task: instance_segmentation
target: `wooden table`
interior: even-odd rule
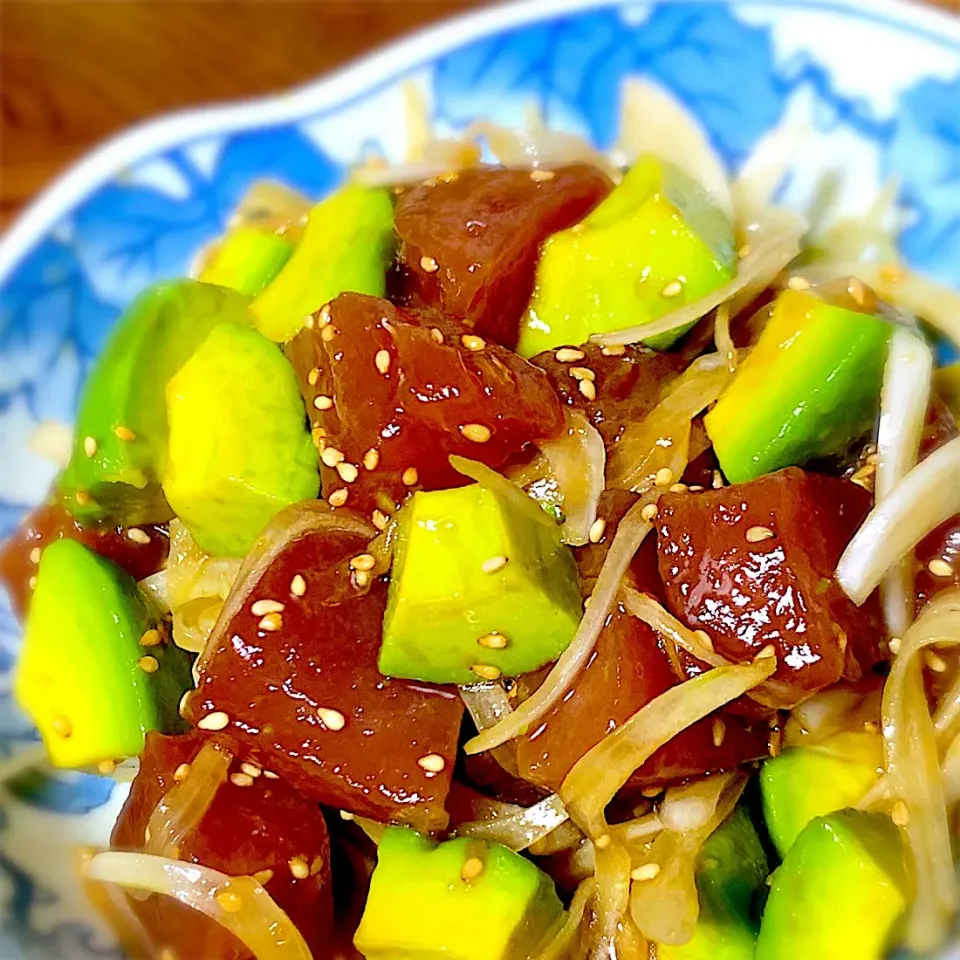
[[[146,117],[180,107],[271,92],[303,82],[404,33],[456,13],[491,4],[487,0],[123,0],[0,0],[0,228],[16,214],[42,186],[94,143]],[[960,10],[960,0],[930,0],[949,9]]]

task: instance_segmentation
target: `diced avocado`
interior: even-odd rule
[[[564,912],[551,879],[528,860],[497,843],[461,838],[438,844],[406,827],[387,827],[381,839],[364,912],[353,943],[367,960],[521,960],[529,955]]]
[[[75,541],[62,539],[44,548],[14,684],[15,698],[38,726],[53,764],[60,767],[79,767],[140,754],[146,731],[158,727],[159,715],[151,677],[137,662],[151,651],[139,644],[150,625],[150,614],[133,580],[117,566]]]
[[[756,960],[783,960],[787,958],[826,960],[881,960],[896,937],[898,922],[907,906],[906,882],[901,841],[898,830],[887,816],[847,810],[812,820],[804,829],[773,876],[757,943]]]
[[[813,819],[857,804],[875,783],[883,768],[883,743],[880,734],[864,733],[840,733],[815,745],[789,747],[775,758],[764,761],[761,770],[760,781],[765,821],[774,844],[781,856],[785,855],[805,826]]]
[[[877,412],[883,372],[891,326],[879,317],[835,306],[808,292],[787,289],[778,297],[762,335],[711,412],[703,420],[724,474],[733,484],[748,481],[776,470],[842,451],[872,426]]]
[[[484,667],[508,676],[523,674],[557,658],[569,644],[578,626],[582,608],[573,553],[560,542],[559,528],[534,502],[520,493],[516,503],[480,484],[457,489],[417,493],[401,511],[379,665],[385,675],[442,683],[471,683],[486,675]]]
[[[592,335],[648,323],[700,299],[729,281],[734,273],[732,225],[698,185],[681,171],[659,158],[645,156],[640,159],[610,195],[580,223],[547,239],[539,259],[533,296],[522,321],[518,352],[526,358],[563,344],[582,344]],[[644,340],[648,346],[665,350],[688,326]]]
[[[756,831],[745,809],[738,807],[731,816],[704,844],[698,857],[696,879],[700,903],[700,913],[692,940],[682,946],[658,945],[657,954],[660,960],[753,960],[760,911],[769,869],[767,859]]]
[[[306,428],[305,412],[293,369],[278,347],[254,330],[231,323],[216,327],[167,386],[169,456],[162,486],[168,500],[199,546],[208,553],[221,556],[244,556],[264,525],[286,504],[317,497],[319,482],[316,452]]]
[[[294,246],[290,241],[274,233],[267,233],[251,227],[238,227],[229,232],[211,255],[198,278],[204,282],[230,288],[248,296],[254,296],[275,278],[291,256]]]
[[[71,462],[58,484],[68,510],[80,519],[93,520],[109,515],[115,521],[127,525],[168,520],[171,514],[160,489],[167,451],[167,423],[164,391],[167,383],[215,326],[226,321],[251,324],[247,298],[233,291],[188,279],[154,286],[141,295],[125,312],[87,379],[80,400]]]
[[[381,297],[385,294],[386,272],[394,248],[393,205],[388,191],[350,184],[313,207],[302,237],[286,265],[252,302],[257,328],[266,336],[278,342],[289,341],[304,326],[305,318],[342,293],[352,292]]]

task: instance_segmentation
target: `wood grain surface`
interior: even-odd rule
[[[177,108],[250,96],[284,89],[324,73],[388,41],[444,17],[491,4],[491,0],[0,0],[0,228],[11,219],[49,180],[98,141],[142,119]],[[960,0],[930,0],[944,7],[960,11]]]

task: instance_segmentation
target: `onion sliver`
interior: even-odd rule
[[[767,208],[748,229],[745,235],[749,251],[739,262],[736,277],[701,299],[688,304],[654,321],[604,334],[594,335],[590,339],[604,345],[630,344],[679,328],[700,319],[722,304],[732,300],[731,311],[735,313],[749,302],[757,294],[770,285],[777,276],[800,252],[802,239],[807,227],[806,221],[796,213],[779,208]]]
[[[260,884],[251,877],[231,877],[204,866],[152,855],[126,852],[104,852],[93,857],[84,867],[84,879],[111,883],[129,889],[169,896],[214,920],[239,939],[258,960],[312,960],[312,955],[300,932]],[[230,903],[227,910],[221,903]],[[240,909],[235,908],[239,897]]]
[[[737,353],[730,329],[730,303],[724,303],[717,307],[714,323],[714,340],[717,353],[723,358],[729,371],[734,372],[737,366]]]
[[[580,883],[575,892],[569,908],[561,917],[555,929],[551,930],[545,939],[545,943],[532,953],[533,960],[566,960],[570,953],[582,924],[587,905],[595,894],[595,881],[591,877]]]
[[[513,711],[513,707],[501,683],[477,683],[459,687],[460,695],[471,716],[478,731],[483,731],[494,725]],[[491,753],[503,769],[517,778],[519,774],[515,744],[505,744],[493,749]]]
[[[776,670],[776,657],[763,656],[748,664],[715,668],[670,689],[643,707],[625,723],[606,737],[576,763],[561,785],[560,793],[575,823],[595,839],[606,831],[605,808],[633,773],[659,748],[683,730],[725,704],[737,698],[770,676]]]
[[[940,524],[960,511],[960,485],[956,479],[960,470],[960,436],[936,450],[899,481],[882,501],[874,507],[841,556],[836,573],[837,580],[851,599],[859,605],[867,599],[885,574],[909,553],[923,538]]]
[[[515,811],[502,816],[460,824],[456,829],[456,835],[497,842],[518,852],[543,839],[568,820],[568,814],[559,796],[552,795],[528,808],[516,807]]]

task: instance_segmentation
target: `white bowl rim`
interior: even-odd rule
[[[322,77],[285,91],[215,106],[205,106],[166,113],[130,127],[108,139],[73,163],[35,198],[0,238],[0,286],[4,285],[27,254],[83,198],[137,162],[168,149],[196,140],[239,131],[260,129],[310,117],[321,111],[349,105],[353,100],[376,91],[409,71],[427,64],[444,53],[497,32],[566,14],[603,8],[629,6],[634,0],[516,0],[512,2],[456,16],[405,36]],[[776,5],[784,9],[816,9],[855,16],[885,26],[904,30],[935,43],[960,49],[960,18],[946,11],[909,0],[776,0]],[[697,0],[737,7],[773,7],[774,0]],[[657,0],[660,4],[690,2],[686,0]],[[649,5],[643,0],[637,0],[636,6]]]

